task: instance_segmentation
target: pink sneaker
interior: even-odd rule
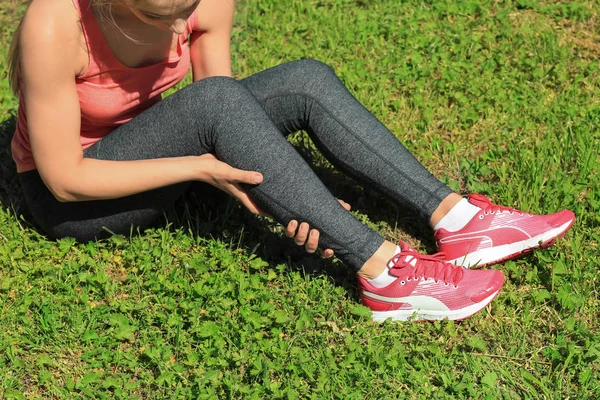
[[[565,210],[549,215],[536,215],[493,204],[487,197],[479,194],[470,194],[469,199],[470,203],[482,209],[468,224],[459,231],[451,232],[439,228],[434,235],[439,250],[445,253],[448,262],[467,267],[481,267],[520,257],[536,248],[546,248],[555,243],[557,237],[563,236],[575,221],[575,215],[570,210]]]
[[[361,297],[364,305],[372,310],[373,321],[383,321],[389,318],[393,320],[458,320],[467,318],[484,308],[498,293],[504,282],[504,277],[501,272],[494,270],[471,270],[455,266],[443,260],[443,253],[430,256],[419,254],[406,243],[400,242],[402,252],[393,259],[394,265],[389,272],[398,278],[387,286],[382,288],[373,287],[365,278],[358,278]]]

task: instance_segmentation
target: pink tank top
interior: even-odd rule
[[[141,68],[130,68],[120,63],[106,42],[87,0],[72,0],[79,14],[89,53],[89,66],[86,73],[76,78],[76,84],[81,110],[81,124],[80,141],[83,149],[88,148],[114,129],[128,121],[161,100],[161,93],[175,85],[184,78],[190,68],[190,58],[188,38],[197,22],[196,12],[188,19],[186,32],[179,36],[177,50],[162,62]],[[30,146],[24,100],[21,93],[18,113],[17,126],[11,145],[12,153],[18,172],[24,172],[36,168]]]

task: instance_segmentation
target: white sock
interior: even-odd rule
[[[374,286],[379,288],[387,286],[398,278],[390,273],[391,268],[394,266],[393,257],[388,263],[385,270],[377,277],[369,280],[369,283]],[[396,251],[394,254],[394,257],[401,252],[400,246],[397,246]],[[411,256],[407,256],[405,261],[410,262],[413,257]]]
[[[437,223],[433,229],[436,230],[442,228],[450,232],[454,232],[463,228],[481,209],[475,205],[471,204],[468,200],[464,198],[459,202]]]

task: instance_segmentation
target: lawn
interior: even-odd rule
[[[481,192],[499,203],[542,214],[569,207],[578,217],[571,231],[553,248],[498,266],[508,279],[498,298],[482,312],[463,322],[372,324],[368,310],[360,304],[355,277],[340,262],[306,254],[291,243],[273,221],[252,217],[235,202],[216,193],[208,200],[193,189],[153,230],[98,242],[50,241],[37,231],[24,205],[9,149],[18,104],[8,89],[4,57],[0,62],[0,398],[105,398],[296,399],[495,398],[600,399],[600,287],[598,279],[600,231],[600,4],[596,1],[380,0],[240,0],[233,35],[233,69],[238,78],[280,63],[301,58],[315,58],[329,63],[356,96],[387,125],[431,171],[461,193]],[[421,251],[436,252],[430,233],[419,221],[376,193],[363,189],[333,170],[301,132],[291,139],[335,194],[353,205],[354,215],[393,241],[406,240]],[[11,33],[24,9],[22,0],[0,1],[0,53],[6,54]]]

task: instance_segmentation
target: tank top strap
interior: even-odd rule
[[[106,64],[113,60],[114,56],[104,37],[96,19],[95,15],[89,0],[72,0],[73,3],[80,17],[81,26],[87,45],[89,57],[89,64],[88,69],[84,76],[96,73],[100,68],[100,64]]]
[[[192,13],[192,15],[188,18],[187,23],[187,30],[186,34],[188,35],[192,33],[197,25],[198,23],[198,19],[197,10]]]

